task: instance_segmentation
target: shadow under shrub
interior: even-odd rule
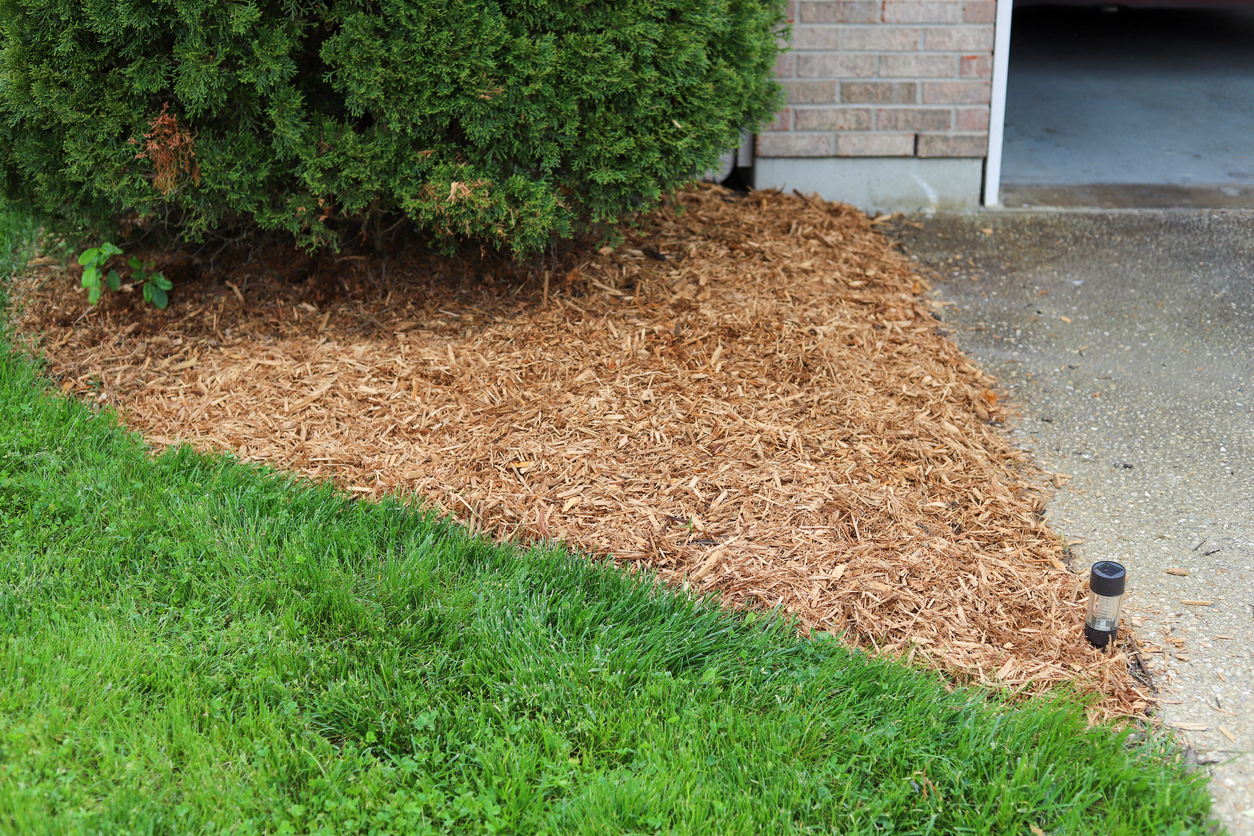
[[[31,0],[0,5],[3,64],[0,70],[0,163],[7,195],[65,226],[101,234],[166,224],[190,240],[228,225],[288,231],[305,248],[338,244],[351,236],[370,238],[401,214],[439,237],[480,238],[521,255],[649,206],[670,188],[712,167],[720,153],[736,143],[739,129],[770,119],[779,101],[772,74],[783,17],[783,0],[335,0],[326,2]]]

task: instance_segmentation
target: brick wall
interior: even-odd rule
[[[985,157],[987,145],[996,0],[797,0],[789,5],[793,24],[792,49],[780,57],[775,73],[787,93],[787,106],[757,138],[758,157]]]

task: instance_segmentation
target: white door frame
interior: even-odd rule
[[[983,203],[987,207],[1000,206],[1000,182],[1005,119],[1006,89],[1007,85],[1013,0],[997,0],[994,37],[993,66],[988,144],[985,172]]]

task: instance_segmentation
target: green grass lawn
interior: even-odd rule
[[[0,344],[0,833],[815,833],[1208,833],[1205,776],[1187,774],[1166,741],[1085,728],[1080,704],[1062,699],[1011,706],[986,690],[947,690],[940,678],[845,649],[832,639],[801,640],[781,621],[730,612],[554,548],[523,550],[473,538],[456,526],[393,502],[374,504],[184,448],[154,458],[111,417],[54,395],[29,361]]]

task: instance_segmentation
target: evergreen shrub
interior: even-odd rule
[[[7,196],[67,225],[104,233],[139,224],[168,223],[192,241],[212,230],[243,225],[288,231],[304,246],[336,245],[402,215],[441,237],[480,238],[522,254],[649,206],[670,188],[713,166],[720,152],[736,144],[739,129],[770,118],[780,102],[772,74],[783,20],[782,0],[35,0],[0,1],[0,168]]]

